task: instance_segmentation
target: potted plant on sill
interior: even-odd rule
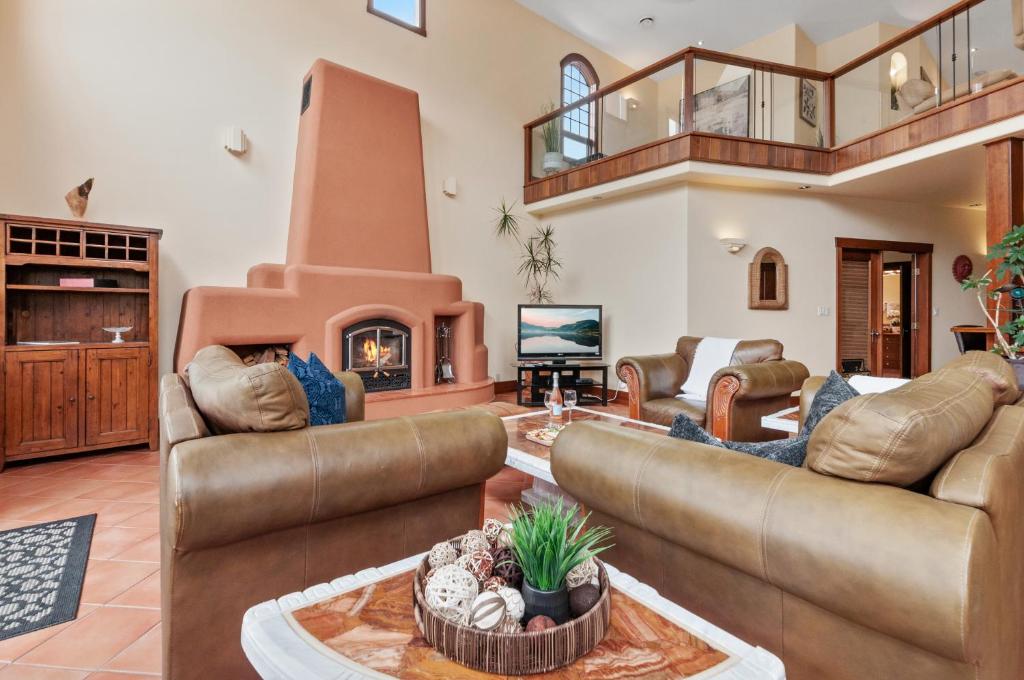
[[[1001,260],[994,269],[989,269],[984,275],[966,278],[961,285],[963,290],[974,290],[980,305],[991,326],[997,330],[993,351],[999,353],[1014,367],[1020,387],[1024,388],[1024,224],[1010,230],[1001,241],[990,248],[988,260]],[[994,279],[1007,282],[999,287],[993,288]],[[995,302],[994,309],[990,309],[989,301]],[[1006,308],[1006,297],[1010,302]]]
[[[545,152],[542,167],[546,174],[551,174],[562,171],[567,167],[561,151],[560,128],[560,115],[542,124],[541,131]],[[544,115],[557,109],[553,103],[549,103],[543,110]]]
[[[560,497],[556,502],[541,503],[529,510],[522,507],[510,508],[510,546],[523,575],[522,595],[525,603],[525,621],[539,615],[550,617],[559,625],[571,619],[571,615],[566,577],[572,569],[607,549],[611,545],[599,545],[611,536],[611,530],[602,526],[583,529],[589,516],[578,517],[576,505],[566,507]]]

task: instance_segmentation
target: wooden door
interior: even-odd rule
[[[86,350],[86,374],[85,445],[90,446],[132,442],[149,438],[148,416],[149,412],[149,351],[145,348],[101,348]]]
[[[6,351],[4,384],[5,388],[6,456],[10,458],[42,452],[69,449],[78,446],[78,350],[40,350],[36,351]]]

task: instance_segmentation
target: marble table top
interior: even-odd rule
[[[474,680],[507,677],[484,674],[452,662],[431,648],[420,635],[411,612],[413,571],[424,556],[419,555],[376,569],[371,569],[255,606],[245,614],[242,625],[242,646],[250,661],[264,680],[385,678]],[[781,661],[765,650],[751,646],[658,595],[654,590],[607,564],[612,588],[612,618],[608,634],[598,647],[569,666],[554,672],[530,677],[548,680],[595,678],[714,678],[718,680],[781,680],[786,676]]]

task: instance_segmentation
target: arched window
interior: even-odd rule
[[[593,101],[578,107],[565,114],[562,123],[562,154],[567,159],[577,161],[588,159],[598,151],[598,134],[597,117],[598,101]],[[570,105],[589,95],[599,87],[599,80],[596,72],[591,63],[581,55],[573,53],[566,56],[561,62],[562,106]]]

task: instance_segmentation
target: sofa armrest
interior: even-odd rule
[[[801,387],[799,405],[799,427],[801,431],[815,397],[827,378],[823,376],[813,376],[806,379]]]
[[[768,583],[842,617],[954,660],[976,661],[987,638],[992,638],[999,565],[992,527],[985,513],[894,487],[846,481],[727,450],[598,423],[577,423],[564,430],[552,449],[552,471],[559,486],[588,507]]]
[[[264,534],[358,514],[481,483],[501,470],[507,451],[507,436],[500,418],[480,411],[439,413],[271,433],[245,433],[191,440],[175,446],[167,456],[164,479],[164,541],[176,550],[189,551],[229,544]]]
[[[365,393],[364,384],[361,377],[357,373],[349,371],[343,372],[334,372],[335,377],[345,386],[346,412],[346,422],[353,422],[365,420]]]
[[[624,357],[616,363],[616,374],[628,386],[631,417],[638,418],[640,405],[654,399],[672,397],[680,393],[681,387],[687,376],[689,368],[687,363],[677,352],[668,354]]]
[[[751,436],[761,431],[758,423],[752,433],[750,423],[745,427],[737,427],[735,409],[740,402],[755,402],[762,399],[766,402],[759,408],[752,403],[745,414],[747,421],[756,420],[779,409],[779,400],[785,401],[790,395],[798,390],[809,375],[808,369],[800,362],[789,360],[779,360],[758,363],[729,366],[717,371],[709,384],[707,428],[717,437],[729,440],[758,438]]]

